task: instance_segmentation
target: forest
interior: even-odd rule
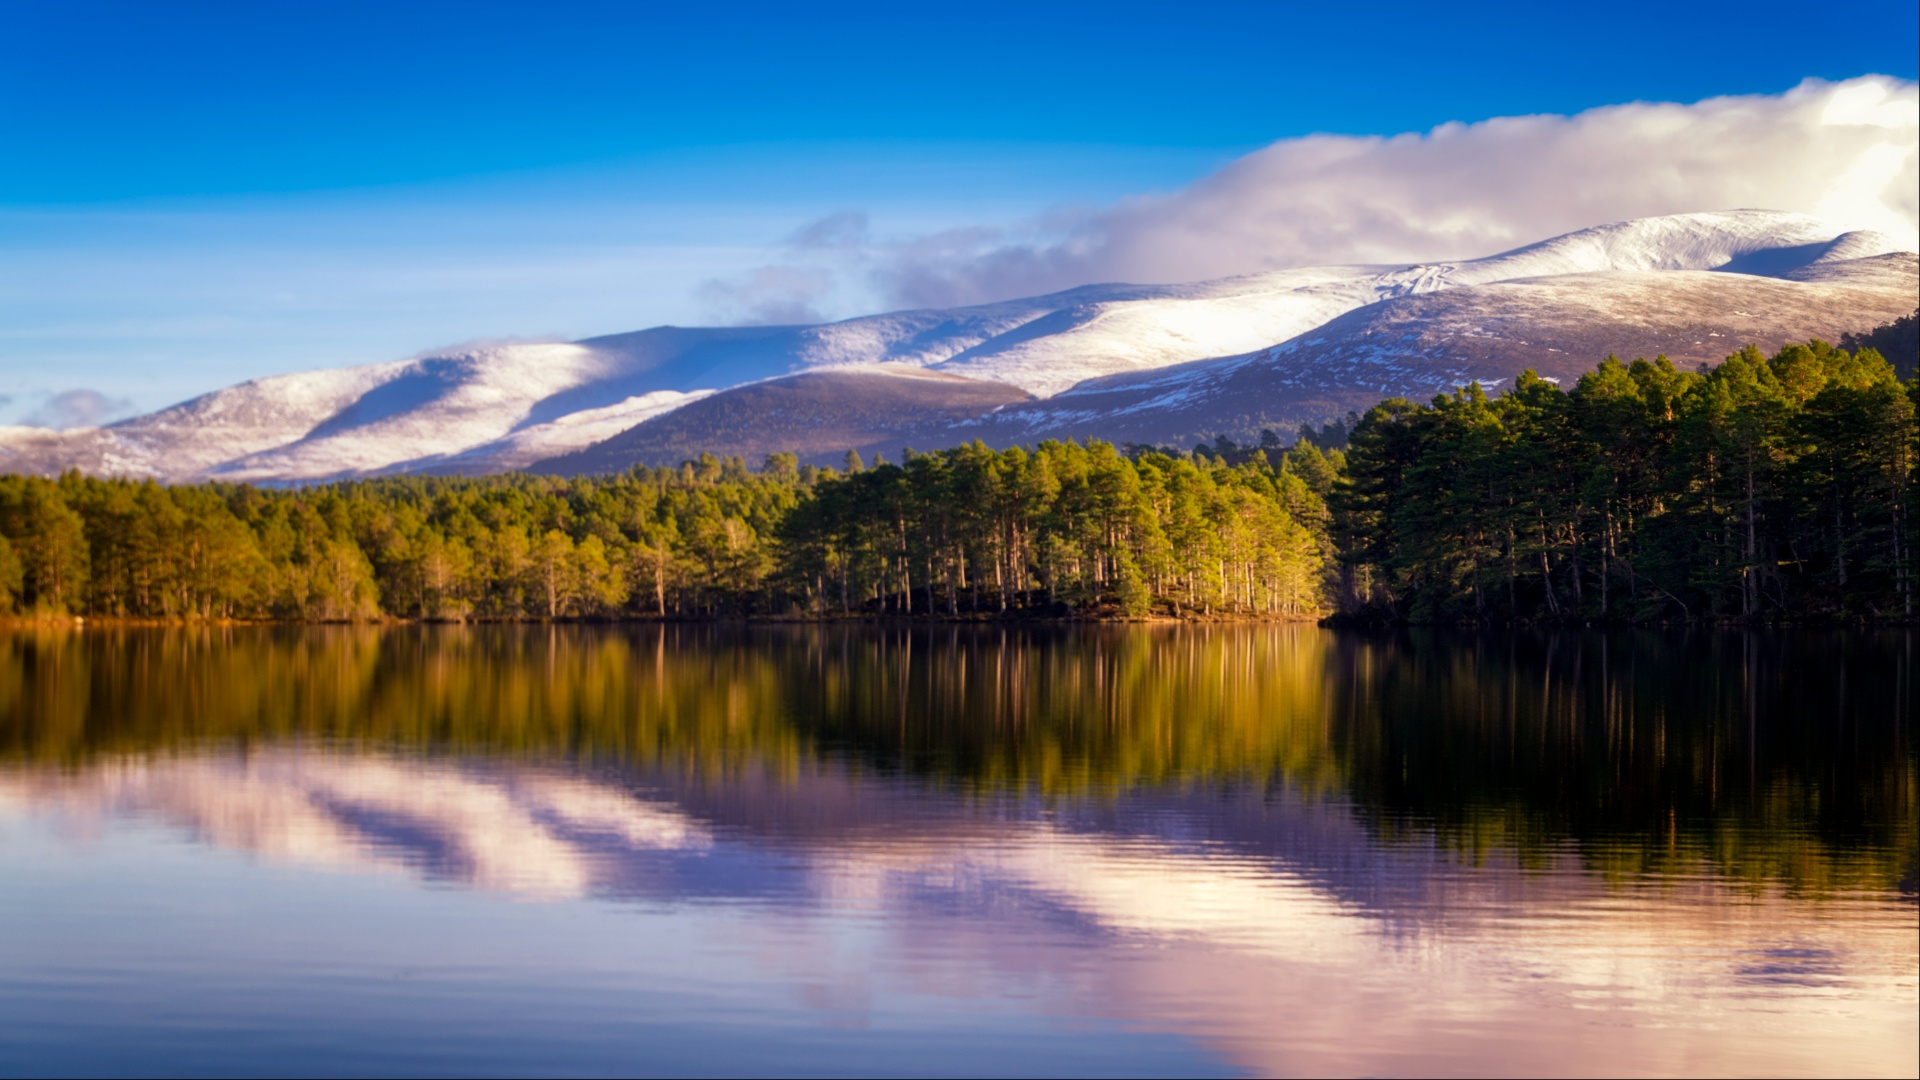
[[[0,476],[0,605],[27,613],[155,618],[340,620],[907,615],[1237,613],[1305,616],[1319,613],[1331,566],[1326,501],[1340,461],[1310,446],[1234,464],[1205,454],[1123,453],[1104,443],[1051,442],[996,452],[979,444],[867,465],[851,454],[844,470],[801,468],[792,454],[771,454],[758,469],[707,454],[676,469],[637,468],[612,477],[391,478],[287,489],[234,485],[168,486],[126,479]]]
[[[1397,399],[1376,405],[1355,427],[1332,502],[1340,571],[1335,605],[1365,621],[1599,620],[1648,621],[1912,616],[1915,580],[1916,423],[1920,382],[1901,383],[1877,350],[1845,351],[1815,342],[1765,357],[1749,347],[1706,372],[1681,372],[1666,360],[1606,361],[1566,392],[1526,371],[1508,392],[1492,398],[1472,384],[1423,406]]]
[[[1608,361],[1567,390],[1526,371],[1502,394],[1473,383],[1421,405],[1395,398],[1283,447],[1272,432],[1255,448],[1220,440],[1189,450],[1068,442],[995,450],[980,444],[822,470],[777,453],[758,465],[715,457],[601,477],[393,477],[282,489],[229,484],[167,486],[137,479],[0,476],[0,614],[148,619],[423,620],[941,617],[1330,617],[1363,623],[1640,622],[1913,616],[1918,381],[1904,382],[1872,346],[1850,350],[1813,342],[1766,357],[1749,347],[1707,372],[1681,372],[1665,360]]]

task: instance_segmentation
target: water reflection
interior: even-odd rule
[[[1812,888],[1912,885],[1916,839],[1911,633],[1731,635],[1345,636],[1296,627],[1032,632],[928,631],[365,627],[18,633],[0,638],[0,761],[52,764],[202,746],[246,746],[291,740],[673,770],[718,779],[748,765],[786,775],[826,759],[955,790],[1064,796],[1199,785],[1277,786],[1350,799],[1378,837],[1435,833],[1468,858],[1496,850],[1546,858],[1571,839],[1591,866],[1615,875],[1690,868],[1703,859],[1735,876]]]
[[[348,754],[268,748],[245,754],[194,754],[184,757],[120,760],[64,774],[24,773],[0,777],[0,803],[58,812],[68,823],[94,827],[110,816],[149,815],[190,831],[197,840],[290,864],[343,869],[403,868],[431,878],[549,898],[586,896],[607,856],[637,852],[703,850],[711,844],[707,831],[676,810],[633,798],[624,791],[541,769],[470,769],[368,753]]]
[[[367,871],[538,901],[641,904],[724,919],[700,963],[791,988],[800,1013],[869,1015],[894,997],[930,997],[963,1010],[1032,999],[1046,1012],[1184,1034],[1225,1064],[1257,1072],[1910,1073],[1916,1068],[1914,864],[1916,833],[1909,638],[1904,635],[1352,637],[1295,627],[1002,631],[537,627],[17,633],[0,649],[0,817],[49,823],[73,836],[145,820],[270,864]]]

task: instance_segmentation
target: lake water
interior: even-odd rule
[[[1035,629],[522,627],[14,630],[0,635],[0,1074],[1108,1074],[1915,1075],[1920,1069],[1920,907],[1916,907],[1915,635],[1883,633],[1349,634],[1292,626]]]

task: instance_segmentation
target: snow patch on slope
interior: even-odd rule
[[[611,406],[572,413],[545,424],[522,428],[504,437],[453,455],[404,463],[391,471],[455,472],[460,473],[510,471],[608,439],[639,424],[711,395],[714,391],[704,390],[691,392],[657,391],[628,398]]]
[[[215,478],[236,480],[315,479],[378,473],[400,462],[441,457],[504,439],[537,401],[611,373],[607,357],[574,343],[492,347],[457,357],[432,357],[413,362],[407,371],[375,388],[295,440],[223,463],[207,472]]]

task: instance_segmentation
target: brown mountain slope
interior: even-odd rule
[[[753,463],[771,452],[796,451],[803,461],[838,465],[848,449],[897,454],[903,445],[946,445],[930,441],[949,438],[956,422],[977,418],[1002,407],[1035,401],[1031,394],[1010,385],[906,367],[885,366],[816,371],[752,384],[712,395],[575,453],[537,462],[529,471],[562,474],[607,473],[637,465],[673,465],[706,452],[740,456]]]

